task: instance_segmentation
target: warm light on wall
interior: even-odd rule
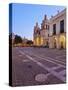
[[[37,45],[39,45],[39,37],[37,37]]]
[[[63,44],[64,49],[65,47],[66,43],[65,45],[66,41],[65,36],[64,35],[60,35],[59,41],[60,47],[62,42]]]
[[[43,37],[41,37],[41,45],[43,45]]]
[[[62,40],[63,41],[65,41],[65,36],[64,35],[60,35],[60,39],[59,37],[61,43]]]

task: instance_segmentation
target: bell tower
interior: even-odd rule
[[[33,33],[34,41],[34,45],[36,46],[40,46],[40,29],[37,21],[36,24],[34,27],[34,35]]]
[[[42,21],[41,26],[41,36],[43,39],[43,46],[44,46],[48,45],[48,41],[49,31],[49,22],[46,14],[45,13],[44,18]]]

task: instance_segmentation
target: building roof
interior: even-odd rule
[[[50,20],[51,21],[60,17],[66,13],[66,7],[65,9],[61,11],[62,12],[57,11],[57,14],[51,17]]]

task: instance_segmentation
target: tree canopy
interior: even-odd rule
[[[16,35],[15,34],[14,44],[22,43],[22,38],[20,36]]]
[[[27,43],[28,44],[30,45],[34,43],[33,42],[32,40],[28,40]]]

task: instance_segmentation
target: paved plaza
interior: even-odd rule
[[[64,49],[53,49],[45,48],[29,47],[13,47],[12,50],[12,80],[13,86],[19,86],[23,85],[21,86],[37,85],[41,85],[54,84],[58,84],[65,83],[66,81],[66,50]]]

